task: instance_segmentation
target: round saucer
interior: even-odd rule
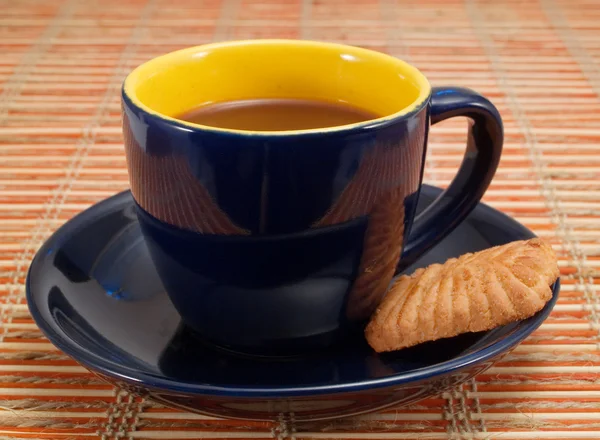
[[[96,374],[115,384],[168,405],[206,414],[226,417],[265,420],[292,417],[296,420],[318,420],[362,413],[428,398],[465,381],[485,370],[535,330],[549,314],[558,297],[559,282],[555,283],[553,299],[534,317],[486,332],[467,334],[383,355],[373,352],[360,334],[350,339],[347,344],[307,356],[283,359],[244,357],[206,345],[184,326],[166,294],[151,262],[136,218],[132,195],[127,191],[99,203],[67,222],[40,248],[31,265],[27,280],[27,299],[32,316],[51,342]],[[457,229],[407,271],[503,243],[533,237],[533,233],[514,220],[481,203]],[[438,189],[424,184],[419,204],[421,210],[442,192]]]

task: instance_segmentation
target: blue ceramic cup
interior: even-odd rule
[[[128,75],[122,88],[123,125],[130,182],[145,240],[159,275],[182,320],[204,340],[233,350],[263,354],[290,354],[329,346],[363,325],[387,291],[393,277],[452,231],[478,203],[493,177],[501,155],[503,132],[501,117],[491,102],[471,90],[455,87],[431,88],[425,76],[411,65],[385,54],[348,46],[305,41],[257,40],[205,45],[173,52],[146,62]],[[175,117],[204,103],[263,98],[296,98],[349,103],[383,117],[343,126],[291,131],[265,132],[218,128],[182,121]],[[430,125],[458,115],[470,119],[465,157],[454,180],[440,198],[415,219]]]

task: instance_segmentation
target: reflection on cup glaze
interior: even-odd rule
[[[417,187],[414,183],[419,181],[420,168],[415,166],[412,170],[406,168],[407,164],[415,162],[410,147],[400,144],[382,144],[372,146],[364,153],[353,176],[337,198],[335,202],[323,217],[314,223],[312,227],[319,227],[337,224],[356,218],[370,214],[381,205],[393,203],[403,204],[403,199],[407,194],[406,187]],[[389,198],[391,194],[396,196],[395,200]],[[422,149],[422,144],[417,142],[418,147]],[[407,173],[412,175],[407,178]]]
[[[198,179],[193,174],[187,158],[182,155],[173,154],[161,155],[151,154],[143,150],[132,134],[131,127],[127,114],[123,112],[123,129],[129,169],[135,169],[136,173],[130,173],[131,190],[138,204],[149,213],[158,219],[172,225],[200,233],[226,235],[247,235],[249,232],[235,224],[227,214],[216,205],[210,193]]]
[[[419,167],[407,168],[407,164],[414,163],[411,145],[421,148],[423,140],[419,137],[414,143],[407,145],[378,145],[369,150],[362,159],[355,175],[327,214],[315,223],[316,227],[336,224],[365,215],[369,216],[358,273],[351,290],[346,308],[346,316],[351,320],[363,320],[369,317],[387,290],[396,270],[402,250],[405,230],[405,200],[411,193],[410,189],[417,185],[420,178],[420,171]],[[407,172],[413,175],[406,176]]]

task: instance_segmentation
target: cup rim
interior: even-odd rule
[[[278,39],[253,39],[251,40],[234,40],[194,46],[166,53],[142,63],[132,70],[125,78],[122,85],[122,95],[123,103],[128,107],[143,113],[152,118],[191,132],[200,130],[217,134],[239,135],[257,137],[296,136],[353,131],[361,131],[381,128],[418,112],[428,103],[432,88],[425,75],[412,65],[401,59],[387,54],[369,49],[342,44],[310,40]],[[189,122],[156,111],[140,101],[135,92],[135,87],[138,83],[142,72],[151,68],[170,64],[177,60],[181,60],[197,53],[215,50],[230,47],[251,46],[253,45],[275,45],[300,46],[326,49],[358,55],[365,55],[375,59],[379,62],[390,63],[394,64],[416,83],[419,89],[419,95],[412,103],[391,114],[381,117],[355,123],[330,127],[294,130],[268,131],[258,131],[238,129],[223,128]]]

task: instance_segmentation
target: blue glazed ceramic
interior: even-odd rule
[[[501,117],[489,101],[471,90],[456,88],[431,88],[421,72],[400,60],[377,52],[340,45],[301,41],[261,40],[246,42],[230,42],[185,49],[156,58],[135,69],[125,80],[123,91],[123,121],[129,175],[137,214],[153,261],[173,303],[185,321],[207,340],[232,349],[255,353],[287,355],[328,346],[359,329],[385,293],[393,276],[446,236],[477,204],[494,175],[501,153],[503,137]],[[348,102],[382,117],[350,125],[296,131],[262,132],[216,128],[180,121],[176,116],[203,103],[270,97]],[[455,116],[471,118],[466,155],[457,176],[444,194],[424,214],[415,219],[430,125]]]
[[[65,224],[39,250],[30,268],[27,280],[27,300],[33,317],[44,333],[54,344],[93,372],[118,386],[171,406],[222,417],[263,420],[291,417],[298,421],[327,419],[373,411],[393,405],[407,404],[433,396],[482,372],[507,353],[539,326],[549,314],[558,297],[559,283],[555,283],[553,299],[541,311],[531,318],[486,332],[464,335],[382,355],[373,352],[360,333],[335,347],[308,355],[285,358],[252,357],[221,350],[204,343],[184,324],[161,284],[141,232],[134,201],[128,191],[96,205]],[[532,233],[514,220],[480,203],[461,225],[406,271],[411,272],[417,268],[511,241],[533,237]],[[441,191],[425,185],[421,190],[420,211],[440,195]]]

